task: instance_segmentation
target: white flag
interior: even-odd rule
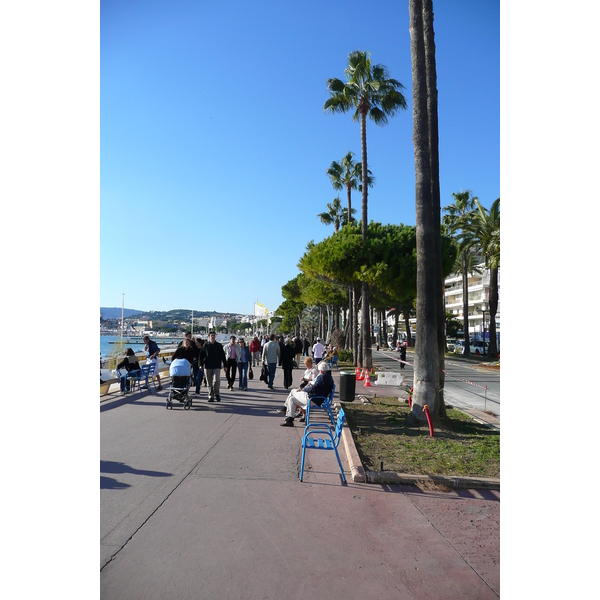
[[[254,311],[255,316],[257,316],[264,317],[268,312],[267,308],[259,302],[258,301],[255,305],[255,313]]]

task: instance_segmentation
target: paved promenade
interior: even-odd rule
[[[165,410],[169,379],[160,393],[102,396],[101,401],[101,596],[103,600],[202,599],[291,599],[313,597],[335,599],[415,599],[498,598],[500,593],[499,566],[500,492],[491,490],[456,490],[447,493],[423,492],[418,487],[354,483],[351,478],[351,458],[339,445],[348,485],[343,487],[334,454],[329,452],[308,452],[303,484],[299,479],[303,425],[297,422],[294,429],[279,426],[283,419],[276,411],[286,399],[282,371],[278,367],[274,392],[258,379],[258,367],[247,392],[227,390],[222,376],[221,403],[208,404],[206,387],[189,412],[178,406]],[[295,370],[294,385],[300,380],[301,370]]]

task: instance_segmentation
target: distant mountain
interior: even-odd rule
[[[170,320],[187,320],[191,318],[192,311],[188,309],[176,309],[168,311],[143,311],[125,308],[123,311],[124,318],[128,318],[132,316],[138,316],[143,319]],[[228,318],[239,316],[237,313],[226,313],[215,311],[194,311],[194,318],[212,317],[213,316]],[[117,307],[111,308],[101,307],[100,311],[104,320],[111,319],[121,319],[121,308]]]
[[[104,307],[100,307],[100,311],[103,319],[120,319],[121,317],[122,309],[119,307],[110,308]],[[123,316],[126,318],[136,315],[140,314],[143,312],[138,310],[124,308],[123,311]]]

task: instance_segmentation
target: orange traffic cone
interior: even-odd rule
[[[366,372],[365,387],[371,387],[369,374],[368,371]]]
[[[360,374],[360,372],[358,366],[356,366],[355,374],[356,380],[359,380]]]
[[[364,380],[364,372],[359,370],[359,377],[358,375],[357,380],[361,381]]]

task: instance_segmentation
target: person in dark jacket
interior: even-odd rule
[[[194,360],[194,352],[191,343],[191,338],[185,338],[182,343],[175,351],[171,358],[172,361],[176,359],[181,358],[187,359],[192,367]]]
[[[194,357],[194,361],[192,365],[195,385],[195,395],[198,396],[200,395],[200,389],[202,382],[204,378],[204,369],[201,364],[200,356],[204,342],[201,338],[197,337],[193,344],[193,349],[195,346]]]
[[[303,342],[303,356],[310,356],[309,350],[310,344],[308,339],[305,335]]]
[[[152,364],[154,368],[152,372],[153,377],[156,377],[158,384],[157,391],[163,390],[160,379],[158,361],[158,357],[160,354],[160,349],[158,345],[147,335],[142,338],[145,344],[145,348],[147,359],[146,364]]]
[[[400,352],[400,360],[402,361],[406,361],[406,345],[402,342],[401,341]],[[402,362],[401,363],[401,369],[403,369],[406,363]]]
[[[127,348],[126,350],[124,359],[116,366],[117,370],[125,369],[127,373],[123,376],[119,376],[120,388],[122,393],[126,393],[130,391],[130,378],[137,377],[140,371],[139,360],[132,348]]]
[[[281,351],[281,363],[284,375],[284,386],[286,390],[291,387],[293,378],[292,371],[293,373],[293,363],[295,354],[295,350],[289,337],[287,337]]]
[[[201,363],[205,370],[205,375],[208,383],[209,391],[209,397],[208,402],[212,402],[216,399],[217,403],[221,401],[220,394],[220,369],[222,364],[226,373],[227,361],[223,346],[216,339],[216,333],[212,330],[209,334],[209,340],[203,345],[200,357]]]
[[[294,427],[294,417],[295,407],[298,406],[305,411],[308,404],[311,400],[320,407],[323,401],[322,397],[326,397],[331,393],[334,383],[327,361],[321,361],[317,366],[319,374],[313,382],[302,389],[293,390],[288,396],[286,400],[286,419],[280,426]]]
[[[296,358],[296,368],[300,368],[300,360],[303,350],[303,346],[302,342],[298,337],[294,337],[293,342]]]

